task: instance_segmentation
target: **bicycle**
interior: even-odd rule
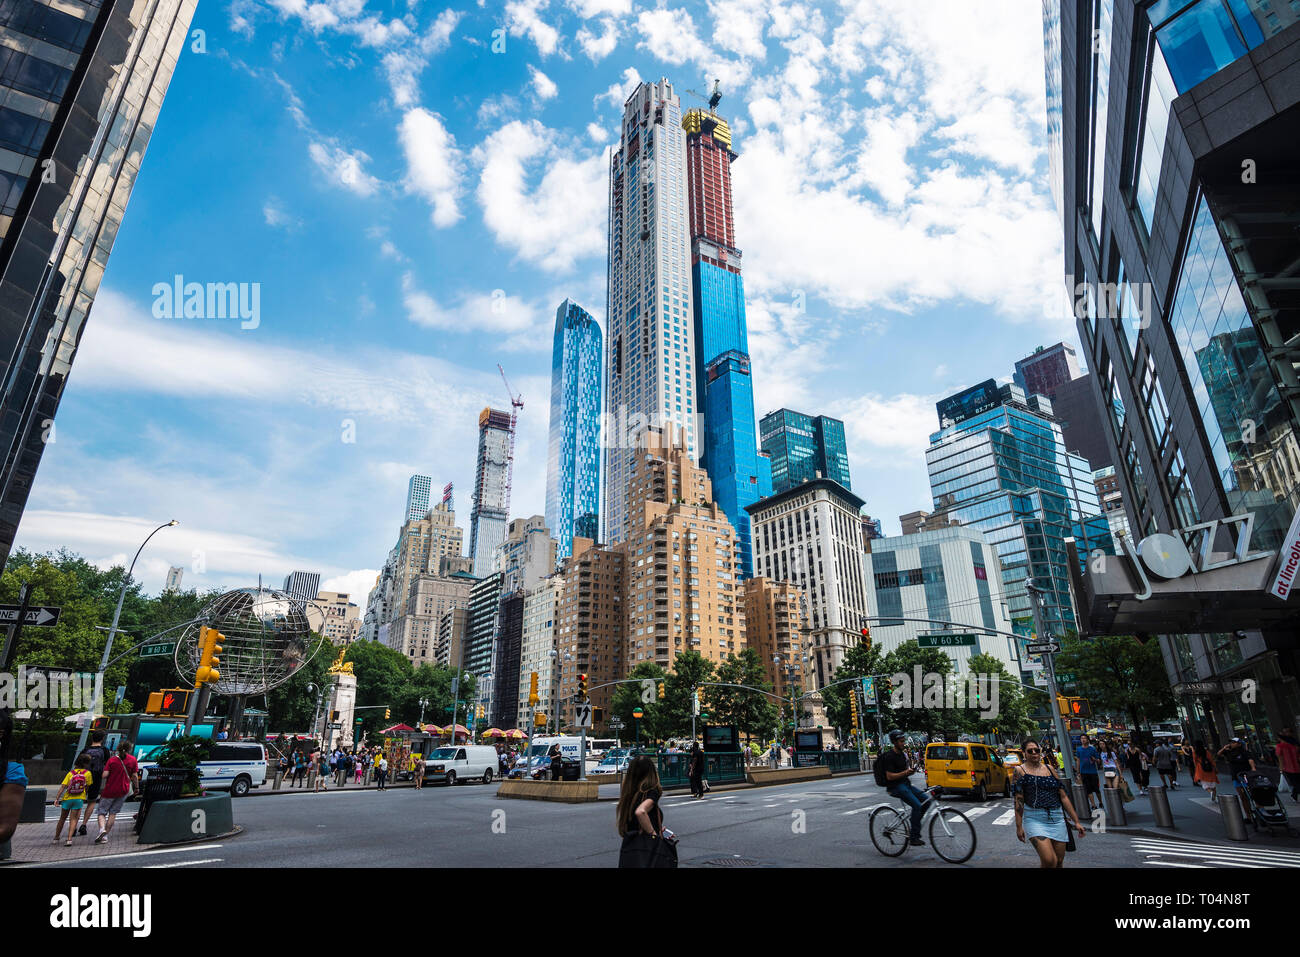
[[[921,826],[922,833],[926,833],[927,825],[930,845],[943,860],[956,864],[965,863],[974,853],[977,841],[974,828],[969,819],[960,811],[953,807],[941,806],[937,798],[938,786],[924,790],[930,799],[925,803]],[[891,804],[883,804],[873,810],[869,819],[869,832],[873,844],[879,852],[888,857],[900,857],[910,844],[910,824],[911,808],[907,806],[900,808]]]

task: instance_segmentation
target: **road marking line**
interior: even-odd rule
[[[163,864],[149,865],[145,865],[145,869],[159,869],[201,865],[222,862],[222,858],[211,858],[204,859]]]
[[[1199,852],[1236,856],[1253,859],[1267,859],[1281,863],[1300,864],[1300,853],[1262,848],[1231,847],[1185,842],[1162,841],[1155,839],[1134,838],[1135,849],[1158,852],[1166,849],[1182,851],[1187,850],[1195,850]]]
[[[1202,852],[1185,852],[1170,850],[1162,851],[1146,851],[1148,858],[1160,856],[1183,857],[1197,858],[1204,861],[1221,864],[1226,866],[1249,867],[1300,867],[1300,864],[1280,864],[1254,859],[1229,856],[1219,856]]]
[[[1013,822],[1015,817],[1015,810],[1012,808],[991,822],[995,825],[1007,825]]]
[[[964,814],[969,820],[983,815],[995,809],[994,807],[986,805],[984,806],[976,807],[964,812]]]
[[[875,808],[884,805],[872,805],[843,812],[841,813],[845,816],[854,815],[874,810]]]
[[[1185,868],[1195,868],[1206,869],[1209,865],[1201,864],[1150,860],[1145,863],[1152,866],[1156,865]]]
[[[86,863],[92,861],[111,859],[118,859],[131,857],[218,849],[222,845],[212,844],[170,848],[114,854],[99,855],[87,858],[70,859],[74,863]],[[68,859],[59,861],[35,862],[27,866],[44,866],[52,864],[70,863]]]

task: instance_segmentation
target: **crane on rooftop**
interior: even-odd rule
[[[707,97],[696,91],[688,89],[686,92],[691,94],[702,100],[707,101],[711,112],[716,112],[717,106],[722,98],[719,79],[715,78],[712,93]]]

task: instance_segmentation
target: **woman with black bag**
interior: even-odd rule
[[[704,794],[704,787],[703,778],[705,761],[703,753],[697,743],[693,742],[688,765],[688,776],[692,795],[697,798],[702,798]]]
[[[623,868],[677,868],[676,837],[663,826],[663,815],[659,805],[662,791],[655,763],[647,757],[638,756],[630,762],[623,778],[616,814],[618,831],[623,838],[618,867]]]

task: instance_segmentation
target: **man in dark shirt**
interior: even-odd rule
[[[1226,761],[1240,802],[1246,823],[1251,824],[1249,808],[1250,808],[1248,787],[1240,776],[1258,770],[1254,757],[1246,748],[1240,738],[1233,738],[1230,743],[1218,752],[1218,756]]]
[[[889,739],[893,747],[878,758],[885,773],[887,793],[902,800],[911,807],[910,830],[910,843],[916,847],[924,843],[921,837],[921,823],[924,813],[923,809],[928,800],[928,796],[911,785],[906,778],[918,772],[912,767],[904,750],[905,737],[902,731],[894,730],[889,733]]]

